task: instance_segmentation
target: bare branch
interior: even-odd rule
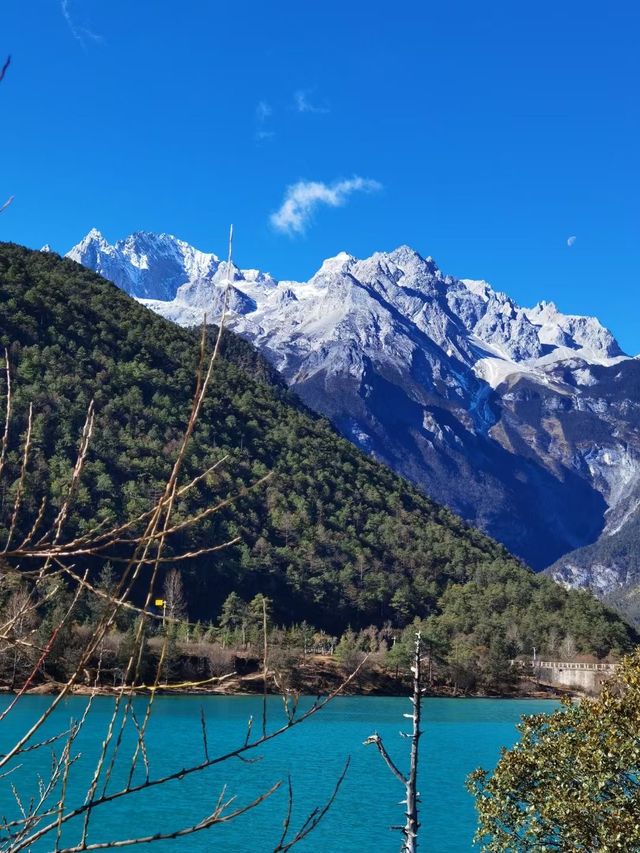
[[[5,348],[6,395],[5,416],[5,422],[0,453],[0,478],[3,472],[8,448],[9,436],[12,412],[12,397],[11,374],[8,350]]]
[[[290,777],[288,784],[289,798],[287,815],[285,819],[283,832],[277,845],[272,853],[285,853],[305,838],[315,829],[334,803],[350,765],[350,758],[347,758],[341,774],[337,780],[331,795],[322,808],[317,807],[311,811],[296,834],[288,842],[286,838],[290,824],[293,801],[293,792]]]
[[[282,784],[278,782],[267,791],[260,795],[247,805],[225,814],[224,810],[233,800],[217,805],[213,813],[195,825],[166,833],[161,833],[118,841],[112,841],[90,844],[81,844],[77,846],[61,849],[59,853],[83,853],[83,851],[114,849],[145,844],[165,840],[172,840],[194,834],[218,824],[229,822],[255,808],[271,796]]]
[[[11,63],[11,55],[8,55],[6,60],[5,60],[4,64],[0,70],[0,83],[4,78],[6,73]]]
[[[403,785],[407,785],[407,779],[401,771],[397,767],[389,755],[380,736],[375,732],[362,743],[365,745],[375,744],[381,756],[393,774]]]

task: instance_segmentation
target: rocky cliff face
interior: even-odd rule
[[[456,279],[441,272],[433,260],[405,247],[360,261],[344,252],[324,262],[309,282],[278,281],[255,270],[228,269],[215,255],[207,255],[168,235],[135,234],[112,247],[94,230],[68,256],[101,273],[163,315],[186,326],[201,322],[204,313],[215,322],[228,286],[231,328],[255,344],[310,406],[329,417],[354,443],[418,484],[425,491],[501,541],[538,570],[552,564],[554,576],[566,583],[591,586],[606,595],[630,578],[617,564],[580,566],[584,547],[615,537],[636,518],[640,464],[640,362],[624,355],[612,334],[594,318],[564,315],[551,302],[524,309],[483,281]]]
[[[614,376],[605,374],[609,384],[601,390],[600,405],[606,412],[613,432],[605,447],[594,450],[590,462],[594,479],[607,497],[608,507],[605,513],[603,530],[596,541],[562,556],[548,571],[555,579],[568,586],[589,588],[624,612],[635,622],[640,622],[640,459],[637,452],[640,390],[640,363],[636,358],[620,364]],[[623,417],[628,419],[629,428],[622,433],[619,423]]]

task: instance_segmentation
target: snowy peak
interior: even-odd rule
[[[95,244],[107,246],[108,245],[106,240],[98,229],[94,227],[88,233],[78,246],[80,247],[89,246]]]
[[[91,252],[96,253],[100,251],[108,250],[109,246],[106,240],[98,229],[92,228],[79,244],[78,244],[67,254],[74,259],[78,256],[84,253]]]
[[[440,272],[436,264],[431,256],[424,258],[416,251],[407,245],[402,245],[388,254],[381,253],[381,257],[385,257],[388,262],[398,267],[407,279],[417,275],[423,275],[439,277]]]
[[[97,271],[162,314],[186,325],[201,321],[203,313],[214,317],[219,303],[219,291],[229,278],[234,282],[230,305],[237,331],[256,342],[265,338],[282,348],[309,351],[341,336],[342,342],[374,353],[377,360],[407,363],[418,349],[438,347],[481,377],[504,378],[511,371],[528,371],[538,379],[540,366],[577,356],[590,363],[605,364],[625,356],[611,333],[595,318],[562,314],[553,302],[542,302],[532,308],[524,308],[483,280],[459,279],[444,275],[431,257],[424,257],[407,245],[360,260],[343,251],[325,260],[308,282],[279,282],[257,269],[228,271],[217,255],[200,251],[171,235],[137,232],[112,245],[94,228],[67,256]]]
[[[196,250],[168,235],[155,235],[143,232],[137,232],[111,246],[95,227],[86,236],[83,240],[68,253],[68,257],[95,270],[134,296],[161,299],[173,298],[179,285],[185,280],[187,268],[194,265],[195,255],[202,256]],[[215,256],[209,257],[217,263]]]
[[[215,254],[202,252],[171,235],[136,232],[112,245],[94,227],[82,241],[70,250],[66,256],[93,269],[135,297],[167,301],[174,298],[182,284],[215,277],[221,261]]]
[[[597,318],[562,314],[553,302],[542,301],[531,309],[524,309],[527,317],[538,329],[538,335],[543,343],[553,346],[564,346],[581,351],[587,360],[598,360],[619,357],[625,355],[611,332],[603,326]]]
[[[333,257],[329,258],[324,261],[318,271],[314,274],[314,278],[320,275],[337,274],[348,270],[356,261],[355,257],[343,251]]]
[[[101,234],[96,228],[92,228],[89,232],[66,256],[90,268],[96,269],[100,262],[100,256],[109,250],[108,244]]]

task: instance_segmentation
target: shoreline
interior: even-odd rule
[[[213,674],[210,666],[183,667],[167,682],[144,681],[133,687],[115,683],[116,679],[108,672],[99,673],[94,669],[85,669],[84,679],[68,688],[69,695],[118,696],[124,694],[182,696],[254,696],[271,695],[326,696],[343,687],[338,696],[408,697],[412,690],[409,673],[401,669],[390,669],[378,662],[372,662],[366,667],[353,669],[329,655],[315,654],[284,668],[272,664],[265,675],[258,657],[235,655],[230,671]],[[578,688],[542,683],[528,674],[515,674],[509,679],[494,685],[468,684],[466,688],[444,679],[435,668],[425,680],[426,698],[559,700],[563,697],[580,698],[584,695]],[[67,687],[64,679],[38,673],[36,682],[25,689],[23,684],[0,683],[0,693],[32,695],[51,695],[61,693]]]
[[[259,697],[264,695],[263,679],[236,677],[224,683],[207,686],[193,686],[164,684],[159,686],[139,685],[135,687],[102,685],[94,686],[83,684],[73,685],[68,692],[70,696],[87,696],[114,697],[130,693],[141,696],[206,697],[224,696]],[[578,690],[560,690],[544,685],[521,685],[519,689],[491,692],[484,691],[461,693],[443,685],[437,686],[423,695],[425,699],[452,699],[463,700],[476,699],[499,700],[540,700],[558,701],[563,697],[578,699],[586,698]],[[409,685],[404,690],[399,683],[394,690],[349,684],[346,690],[338,694],[336,698],[407,698],[411,695]],[[279,696],[290,694],[313,697],[324,696],[334,691],[339,685],[326,685],[324,689],[319,690],[303,684],[297,689],[286,688],[282,690],[274,689],[273,685],[267,685],[267,696]],[[21,693],[25,696],[58,695],[65,687],[65,683],[51,680],[29,687]],[[7,685],[0,685],[0,694],[16,696],[20,695],[22,687],[11,688]]]

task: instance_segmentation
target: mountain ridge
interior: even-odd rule
[[[640,476],[640,414],[633,394],[619,391],[618,372],[633,387],[640,363],[624,354],[614,336],[595,318],[564,314],[550,301],[526,309],[482,280],[458,279],[443,273],[431,257],[425,258],[407,245],[360,260],[345,252],[326,260],[307,282],[276,281],[272,276],[233,268],[229,323],[233,330],[256,345],[311,408],[329,417],[343,435],[420,486],[425,492],[506,544],[511,550],[540,570],[599,540],[612,513],[624,514],[625,478]],[[140,232],[116,244],[121,254],[117,271],[107,269],[112,250],[102,248],[95,259],[75,246],[69,256],[102,272],[127,290],[128,251],[138,266],[142,247],[153,245],[145,260],[154,297],[139,296],[144,305],[182,325],[195,325],[221,308],[221,283],[227,279],[226,263],[182,265],[182,280],[167,290],[163,252],[175,258],[177,239]]]

